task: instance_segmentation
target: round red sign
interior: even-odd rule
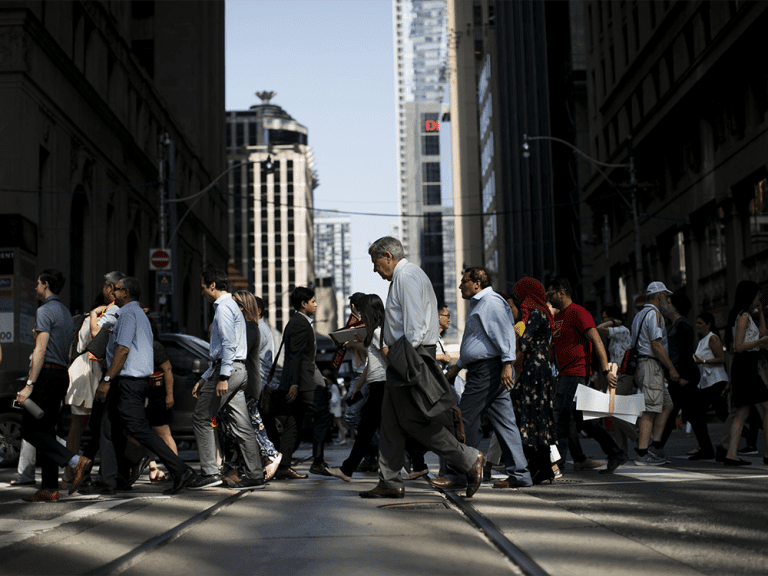
[[[152,266],[156,268],[161,269],[167,268],[170,264],[170,255],[167,251],[161,250],[157,250],[152,253],[150,258]]]

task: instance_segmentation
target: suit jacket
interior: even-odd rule
[[[258,400],[260,396],[262,387],[261,374],[261,367],[259,353],[261,333],[259,327],[256,323],[246,320],[247,354],[245,364],[248,377],[245,392],[249,396]]]
[[[296,313],[286,325],[283,338],[285,351],[284,364],[279,389],[287,392],[291,386],[298,386],[300,392],[316,389],[317,383],[315,378],[316,366],[315,362],[316,356],[316,335],[310,322],[302,314]]]
[[[410,387],[413,401],[422,413],[431,418],[436,416],[448,410],[457,403],[458,399],[454,390],[443,373],[438,361],[421,345],[416,350],[403,335],[389,349],[387,357],[388,366],[387,371],[387,385],[397,387],[403,386]]]

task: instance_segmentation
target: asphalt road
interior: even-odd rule
[[[356,493],[376,484],[375,474],[356,474],[351,483],[312,475],[309,480],[273,482],[264,490],[244,493],[221,489],[190,492],[171,498],[160,495],[163,487],[140,480],[133,490],[115,499],[63,498],[60,503],[30,505],[18,500],[31,489],[7,487],[15,471],[0,468],[0,574],[312,574],[522,574],[513,554],[526,555],[543,575],[647,574],[651,576],[768,574],[768,466],[762,465],[762,457],[748,456],[754,466],[730,470],[713,461],[689,462],[684,454],[696,445],[694,439],[676,431],[666,449],[674,463],[656,469],[625,464],[612,476],[568,470],[562,481],[521,490],[494,490],[486,483],[474,498],[465,500],[460,493],[449,496],[433,489],[423,479],[409,484],[404,500],[361,500]],[[327,447],[328,462],[339,465],[350,447]],[[586,452],[599,457],[599,448],[589,440],[584,442]],[[297,466],[306,472],[306,462]],[[437,461],[429,462],[435,472]]]

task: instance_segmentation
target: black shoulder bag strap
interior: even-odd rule
[[[282,350],[285,339],[285,336],[283,335],[278,351],[274,359],[267,378],[267,383],[271,383],[276,369],[278,360]]]

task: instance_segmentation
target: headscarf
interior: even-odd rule
[[[546,291],[543,285],[537,280],[533,278],[527,277],[520,280],[514,285],[513,290],[522,303],[521,306],[522,319],[527,325],[531,310],[537,309],[543,312],[549,320],[551,330],[554,330],[555,325],[553,316],[546,303]]]

